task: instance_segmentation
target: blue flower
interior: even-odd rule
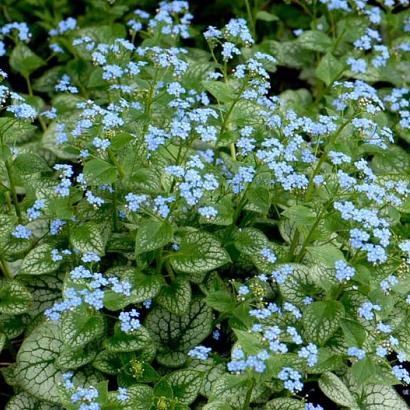
[[[195,347],[188,352],[188,356],[200,360],[207,360],[209,354],[212,350],[213,349],[203,346],[200,345]]]
[[[51,37],[63,34],[67,32],[67,31],[71,31],[75,29],[77,26],[77,21],[76,19],[72,17],[68,17],[68,18],[59,22],[57,28],[49,31],[49,34]]]
[[[357,59],[350,57],[347,60],[347,64],[349,64],[352,71],[355,73],[363,74],[367,72],[367,64],[365,60],[361,58]]]
[[[23,119],[34,120],[37,115],[36,111],[33,107],[26,103],[23,103],[19,104],[10,105],[5,110],[14,114],[16,118],[21,119]]]
[[[136,309],[132,309],[131,311],[127,312],[121,312],[119,316],[121,330],[126,333],[132,333],[133,331],[138,330],[141,326],[141,324],[138,318],[140,316]]]
[[[92,142],[93,145],[98,149],[102,151],[106,151],[111,144],[111,142],[107,139],[102,139],[98,137],[95,137]]]
[[[260,252],[260,253],[268,262],[273,264],[276,262],[277,258],[273,251],[271,249],[264,247]]]
[[[335,262],[336,275],[336,279],[340,282],[346,281],[351,279],[355,274],[355,269],[347,264],[344,260],[339,260]]]
[[[224,62],[225,61],[227,61],[233,58],[235,54],[236,55],[240,55],[241,54],[239,49],[233,43],[229,42],[224,42],[222,48],[223,46],[222,54]]]
[[[289,326],[287,328],[287,333],[291,336],[294,343],[299,345],[303,343],[303,341],[301,337],[297,331],[296,328]]]
[[[76,94],[79,92],[78,91],[77,87],[71,85],[71,81],[70,77],[66,74],[65,73],[57,84],[56,83],[55,90],[57,91],[64,92],[68,92],[72,94]]]
[[[278,375],[278,378],[284,382],[284,387],[288,390],[293,393],[297,393],[297,392],[302,390],[303,388],[303,383],[300,381],[302,377],[301,374],[297,371],[289,367],[286,367],[282,368]]]
[[[117,399],[122,402],[125,401],[127,401],[129,397],[128,393],[128,389],[123,387],[119,387],[118,390]]]
[[[135,212],[137,212],[142,204],[147,201],[148,197],[144,194],[138,195],[133,193],[129,193],[125,196],[125,200],[127,201],[127,207],[130,211]]]
[[[318,350],[317,346],[311,343],[309,343],[306,347],[302,347],[298,352],[299,357],[307,359],[308,367],[312,367],[317,363],[318,359],[317,354],[318,356]]]
[[[16,227],[12,233],[12,236],[19,239],[30,239],[31,235],[32,236],[32,230],[23,225],[20,224],[16,226]]]
[[[97,262],[99,262],[101,258],[100,257],[100,256],[93,252],[87,252],[82,256],[81,260],[86,263]]]
[[[234,177],[230,182],[231,185],[234,193],[237,194],[241,192],[245,187],[247,183],[251,183],[253,180],[256,172],[254,168],[252,167],[245,167],[241,166],[238,171]]]
[[[370,302],[365,302],[359,307],[358,312],[359,316],[367,320],[371,320],[375,317],[373,311],[381,311],[381,306],[379,305],[373,304]]]
[[[125,296],[130,296],[131,294],[132,287],[130,282],[126,280],[121,282],[118,278],[114,277],[113,278],[109,278],[108,281],[111,285],[111,288],[113,292],[124,295]]]
[[[406,383],[406,384],[410,384],[410,376],[407,370],[405,369],[400,365],[396,365],[392,367],[392,373],[397,379]]]
[[[347,355],[355,357],[360,360],[364,359],[366,354],[365,351],[359,348],[355,347],[349,347],[347,351]]]
[[[38,199],[40,200],[36,200],[32,207],[27,209],[27,214],[29,218],[30,221],[39,218],[41,214],[41,210],[44,209],[45,205],[45,201],[42,199]]]
[[[205,206],[207,207],[202,207],[198,209],[198,213],[205,218],[210,219],[215,218],[218,214],[218,210],[211,206]]]

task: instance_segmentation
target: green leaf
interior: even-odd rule
[[[259,10],[256,15],[256,19],[259,20],[267,22],[271,22],[279,20],[279,18],[275,15],[271,13],[264,10]]]
[[[12,315],[15,314],[22,314],[28,310],[32,301],[32,297],[30,293],[23,284],[15,280],[11,281],[4,281],[0,282],[0,313]]]
[[[217,203],[212,205],[217,211],[217,215],[212,218],[207,218],[200,215],[199,222],[202,224],[208,224],[224,226],[228,226],[232,224],[233,220],[233,214],[232,199],[228,197],[225,197]]]
[[[358,322],[350,319],[343,319],[341,322],[341,326],[346,342],[350,346],[356,346],[361,347],[366,339],[366,331],[364,327]]]
[[[54,302],[61,298],[61,292],[63,275],[51,275],[29,276],[20,276],[19,279],[24,284],[31,294],[33,299],[29,311],[30,315],[35,315],[52,306]]]
[[[330,53],[327,53],[321,60],[318,66],[315,71],[317,77],[321,80],[328,86],[334,82],[340,75],[344,69],[344,65],[340,61],[340,60],[335,57]]]
[[[134,139],[134,138],[131,134],[124,132],[119,132],[121,133],[115,135],[110,141],[111,141],[110,149],[116,151],[121,149]]]
[[[242,253],[247,256],[252,257],[260,253],[261,250],[266,247],[269,247],[269,241],[265,235],[260,230],[253,228],[245,228],[235,233],[235,247]]]
[[[172,313],[179,315],[183,314],[188,310],[191,300],[191,286],[188,280],[181,279],[177,279],[168,285],[163,285],[156,299],[156,300],[160,305],[164,307]]]
[[[137,232],[135,243],[135,254],[139,255],[143,253],[159,249],[171,242],[173,238],[173,228],[168,222],[164,221],[148,221],[141,224]]]
[[[367,410],[402,410],[409,409],[409,407],[405,402],[399,395],[391,386],[379,385],[371,384],[363,387],[360,403],[361,404],[360,408]]]
[[[189,349],[197,345],[208,336],[212,329],[212,322],[213,318],[212,311],[203,300],[197,299],[191,303],[187,312],[182,315],[176,315],[171,313],[163,307],[155,307],[148,315],[145,324],[155,340],[160,346],[162,354],[167,354],[173,352],[174,356],[181,360],[185,356],[181,353],[186,353]]]
[[[305,309],[303,317],[303,323],[306,337],[310,340],[321,345],[327,341],[340,326],[341,320],[344,316],[345,313],[343,305],[339,302],[330,300],[328,301],[322,301],[314,302]]]
[[[172,373],[167,376],[166,379],[171,386],[174,394],[174,397],[177,398],[180,403],[187,405],[191,404],[197,397],[202,383],[203,377],[202,373],[194,370],[186,369],[182,369],[184,370],[179,370]]]
[[[351,366],[351,372],[354,377],[358,383],[365,384],[372,380],[377,372],[377,369],[373,361],[368,357],[363,358],[365,359],[359,360]]]
[[[347,407],[357,407],[357,403],[353,396],[350,392],[348,388],[339,377],[334,374],[330,372],[325,372],[320,378],[318,383],[320,388],[325,395],[333,401],[338,404]]]
[[[129,334],[122,331],[117,327],[113,336],[106,339],[103,344],[106,349],[110,352],[130,352],[140,350],[145,348],[147,344],[151,341],[150,335],[146,328],[142,326],[141,327]]]
[[[103,334],[105,329],[104,316],[100,313],[87,308],[82,305],[74,310],[69,310],[63,314],[61,319],[62,341],[68,346],[74,349],[81,347],[94,340],[100,338]]]
[[[182,236],[180,243],[180,249],[171,255],[170,259],[172,265],[175,270],[187,273],[196,274],[210,271],[226,264],[230,262],[230,258],[227,252],[222,247],[218,240],[208,233],[200,231],[192,231]]]
[[[26,392],[22,392],[14,396],[13,396],[7,404],[5,408],[7,410],[61,410],[61,407],[50,404],[46,402],[41,401],[32,396]]]
[[[19,274],[30,275],[41,275],[51,273],[58,269],[61,264],[61,261],[53,261],[51,257],[51,252],[53,248],[48,244],[43,244],[31,250],[24,258],[20,269]]]
[[[268,410],[304,410],[305,408],[305,403],[302,401],[290,398],[278,398],[270,401],[266,403],[266,405],[265,409]]]
[[[303,305],[303,301],[306,296],[315,290],[315,282],[312,277],[309,267],[299,264],[289,264],[292,266],[293,272],[286,280],[284,283],[280,284],[280,289],[282,294],[289,302],[301,305]]]
[[[223,401],[218,400],[210,402],[203,407],[203,410],[233,410],[233,408],[228,404]]]
[[[92,344],[90,345],[73,350],[74,349],[67,348],[61,353],[55,362],[55,366],[59,369],[64,370],[72,369],[76,369],[85,365],[91,362],[96,357],[96,352],[95,345]]]
[[[32,174],[40,172],[45,172],[49,170],[47,163],[44,159],[37,155],[30,153],[23,153],[18,155],[16,159],[14,160],[13,164],[19,174],[23,176]]]
[[[316,220],[316,216],[315,212],[311,209],[305,206],[301,205],[294,205],[294,206],[287,208],[282,214],[289,219],[291,223],[298,227],[298,228],[313,225]]]
[[[344,255],[340,249],[331,244],[323,244],[325,245],[314,246],[310,246],[306,248],[307,252],[311,259],[314,263],[319,264],[319,263],[325,265],[327,268],[334,269],[336,260],[344,260]]]
[[[33,72],[40,67],[45,65],[45,61],[31,51],[29,47],[22,43],[19,43],[13,50],[11,54],[9,62],[13,69],[21,74],[25,77],[27,77]]]
[[[105,242],[103,238],[102,234],[98,225],[92,222],[90,222],[83,224],[75,224],[71,231],[70,237],[70,241],[74,249],[80,250],[83,254],[89,252],[93,252],[99,255],[103,255],[105,250]]]
[[[254,334],[250,332],[242,330],[236,329],[232,329],[234,332],[238,340],[238,344],[243,348],[244,352],[249,355],[255,355],[260,352],[263,348],[260,339]]]
[[[116,181],[117,175],[117,171],[115,166],[103,160],[99,159],[92,159],[85,164],[83,170],[84,176],[88,183],[95,185],[104,184],[110,184]]]
[[[63,350],[63,343],[60,330],[58,326],[51,322],[47,322],[41,324],[31,332],[29,336],[24,340],[17,355],[15,374],[17,383],[27,392],[40,399],[56,403],[60,402],[58,387],[59,382],[62,380],[62,376],[59,372],[54,363]]]
[[[26,142],[30,140],[34,135],[37,130],[37,127],[27,122],[20,121],[16,119],[12,119],[8,117],[2,117],[0,120],[0,129],[4,129],[7,125],[7,133],[3,134],[4,144],[13,144]],[[20,164],[24,166],[28,164]]]
[[[271,206],[271,195],[270,190],[266,188],[261,186],[252,186],[247,189],[246,195],[247,201],[244,209],[265,215],[268,213]]]
[[[3,349],[7,340],[7,339],[6,335],[2,332],[0,332],[0,354]]]
[[[172,387],[168,381],[167,382],[166,378],[162,378],[155,386],[154,388],[154,392],[155,396],[160,397],[173,398],[173,392]]]
[[[310,31],[305,31],[298,37],[297,41],[303,48],[314,51],[325,52],[332,46],[332,39],[328,35],[321,31],[313,30],[308,30]]]
[[[235,299],[233,297],[229,292],[222,290],[218,291],[213,291],[209,293],[205,299],[208,306],[209,306],[218,311],[223,312],[230,313],[235,309],[236,305]]]
[[[130,282],[132,290],[130,296],[121,295],[110,290],[105,291],[104,300],[104,305],[111,310],[118,310],[122,309],[128,305],[134,303],[139,303],[145,301],[145,300],[154,298],[159,292],[164,282],[163,276],[154,274],[146,275],[131,269],[126,271],[123,275],[122,279]]]
[[[120,355],[116,353],[107,351],[108,350],[104,350],[99,352],[94,360],[92,364],[95,368],[102,372],[110,375],[114,375],[118,374],[123,366]]]
[[[5,335],[9,339],[13,339],[17,337],[23,333],[27,326],[29,322],[30,318],[27,314],[12,315],[0,314],[0,328]]]
[[[215,400],[221,400],[230,405],[236,409],[242,409],[244,405],[249,384],[249,379],[244,376],[225,374],[218,379],[214,385],[210,397],[210,401]],[[252,389],[252,398],[257,392],[257,388]]]
[[[128,388],[128,395],[129,399],[128,399],[125,407],[123,408],[126,410],[146,410],[150,408],[154,398],[153,395],[153,390],[151,387],[144,385],[133,385]]]
[[[207,91],[211,94],[221,103],[226,103],[234,100],[236,96],[234,89],[228,84],[223,82],[218,81],[214,81],[208,80],[210,81],[203,81],[202,84]]]

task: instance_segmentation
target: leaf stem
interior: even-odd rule
[[[34,96],[33,95],[33,91],[30,79],[31,78],[27,75],[28,76],[24,76],[24,77],[26,81],[28,92],[30,97]]]
[[[174,282],[176,279],[175,275],[173,271],[169,261],[167,260],[165,260],[165,265],[168,275],[169,273],[169,278],[170,276],[172,282]]]
[[[0,258],[0,267],[4,275],[7,279],[12,279],[13,277],[13,275],[8,267],[7,262],[2,258]]]

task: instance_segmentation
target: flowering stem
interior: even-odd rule
[[[116,193],[115,184],[113,184],[113,194],[112,198],[113,204],[113,216],[112,214],[113,228],[114,232],[116,232],[118,228],[118,221],[117,202],[117,197]]]
[[[350,121],[345,121],[338,130],[330,139],[328,144],[326,148],[318,162],[316,167],[313,172],[310,178],[308,188],[306,195],[306,200],[310,200],[313,194],[314,188],[314,178],[318,175],[323,164],[326,159],[327,159],[329,150],[331,146],[335,142],[337,138],[340,134],[343,129],[348,125]]]
[[[249,407],[251,399],[252,392],[255,385],[255,380],[253,377],[250,382],[250,384],[247,391],[246,396],[243,407],[243,410],[245,410],[249,409]]]
[[[247,9],[248,18],[252,34],[253,38],[256,38],[256,32],[254,18],[250,5],[249,0],[245,0],[246,9]]]

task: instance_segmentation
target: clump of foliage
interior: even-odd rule
[[[205,5],[192,5],[203,19],[195,20],[186,1],[161,2],[157,9],[137,10],[134,1],[89,1],[81,14],[69,17],[69,3],[25,0],[13,6],[13,1],[3,2],[5,20],[0,28],[1,79],[0,158],[0,342],[3,385],[9,384],[7,410],[130,410],[203,409],[207,410],[360,408],[366,410],[407,408],[397,386],[409,383],[410,243],[410,98],[410,14],[407,1],[322,0],[286,2],[235,2],[221,26],[206,26]],[[209,6],[214,10],[230,5],[216,1]]]

